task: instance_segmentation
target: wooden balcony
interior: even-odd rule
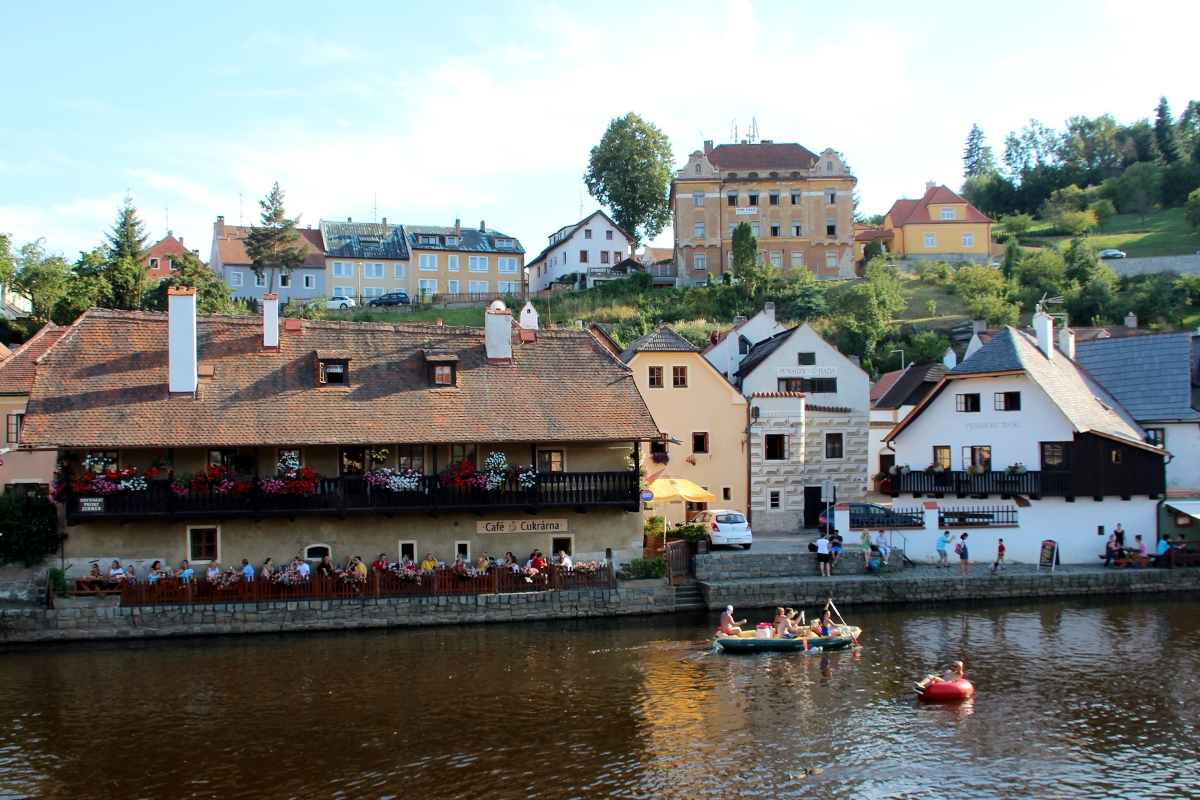
[[[398,513],[426,513],[437,517],[441,512],[468,511],[481,514],[491,511],[525,511],[533,513],[546,508],[578,508],[610,507],[639,511],[639,479],[635,472],[566,472],[538,474],[534,487],[525,489],[514,486],[492,490],[446,486],[437,476],[424,476],[418,489],[399,492],[371,485],[362,477],[321,478],[313,493],[301,495],[265,493],[255,487],[238,496],[210,491],[176,494],[168,481],[151,481],[146,490],[117,492],[103,496],[81,496],[69,491],[64,499],[67,526],[95,520],[116,520],[121,522],[144,519],[176,520],[197,518],[294,517],[313,514],[335,516],[342,519],[351,514],[381,514],[390,517]]]
[[[973,475],[960,471],[947,471],[939,473],[911,471],[907,474],[891,476],[891,494],[936,495],[1010,495],[1065,496],[1072,495],[1072,473],[1068,471],[1054,472],[1028,471],[1022,474],[1010,474],[1004,471],[991,471]]]

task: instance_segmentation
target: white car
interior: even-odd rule
[[[336,296],[329,298],[326,302],[326,309],[346,309],[355,307],[356,303],[353,298],[340,296]]]
[[[746,551],[752,548],[752,531],[744,513],[735,510],[717,509],[699,513],[693,520],[693,524],[702,524],[709,528],[709,545],[741,545]]]
[[[1120,259],[1126,257],[1126,253],[1117,249],[1104,249],[1099,251],[1098,256],[1102,259]]]

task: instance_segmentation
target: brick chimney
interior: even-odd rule
[[[705,156],[711,153],[713,149],[713,140],[705,140],[703,149]]]
[[[485,349],[488,364],[511,364],[513,352],[511,342],[512,320],[511,313],[501,300],[495,300],[485,312]]]
[[[481,220],[480,225],[480,232],[486,232],[486,222],[483,220]]]
[[[263,322],[263,350],[268,351],[279,351],[279,330],[278,293],[267,293],[262,296]]]
[[[168,287],[169,387],[170,393],[195,393],[198,384],[197,323],[196,289],[192,287]]]
[[[224,216],[218,216],[214,227],[216,236],[221,238],[225,238],[225,227]]]
[[[461,237],[461,220],[456,218],[455,225],[455,237]]]

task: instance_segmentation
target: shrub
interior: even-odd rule
[[[49,569],[49,578],[53,591],[57,593],[65,593],[67,588],[65,570],[56,567]]]
[[[664,532],[665,522],[665,518],[662,516],[652,516],[645,520],[644,525],[644,535],[651,537],[662,536]]]
[[[629,573],[633,579],[651,579],[662,578],[669,574],[669,566],[665,558],[661,557],[650,559],[644,559],[636,558],[631,560]]]
[[[30,568],[41,563],[45,557],[55,552],[65,536],[59,533],[57,509],[45,495],[34,493],[8,492],[0,496],[0,564],[19,563]]]
[[[689,525],[681,526],[672,531],[672,536],[682,538],[690,544],[696,544],[708,537],[708,530],[706,526],[698,524],[691,524]]]

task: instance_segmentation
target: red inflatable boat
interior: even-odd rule
[[[972,683],[964,678],[956,681],[939,681],[932,684],[923,690],[918,692],[918,697],[922,700],[928,702],[942,702],[968,699],[972,697],[974,692],[974,687]]]

